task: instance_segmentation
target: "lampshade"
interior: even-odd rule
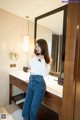
[[[29,48],[29,36],[24,36],[23,47],[23,52],[28,52]]]

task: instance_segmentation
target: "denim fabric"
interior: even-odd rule
[[[23,120],[37,120],[37,114],[41,104],[41,102],[44,96],[46,88],[46,85],[44,80],[42,76],[38,75],[30,75],[28,87],[26,96],[23,108],[22,112]]]

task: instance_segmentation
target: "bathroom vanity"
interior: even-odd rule
[[[63,90],[63,86],[59,85],[58,82],[58,78],[50,75],[48,75],[48,76],[44,78],[44,79],[46,83],[46,92],[42,102],[42,104],[55,112],[59,114],[59,120],[60,120],[61,111],[62,101]],[[13,71],[9,73],[9,85],[10,83],[9,88],[9,104],[13,103],[12,102],[12,95],[13,97],[12,92],[13,88],[12,87],[13,85],[17,87],[23,91],[26,92],[27,90],[27,88],[29,80],[30,73],[26,73],[23,71]]]

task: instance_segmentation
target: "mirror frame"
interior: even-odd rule
[[[65,40],[66,36],[66,28],[67,14],[67,6],[69,5],[65,5],[65,6],[60,7],[51,11],[41,15],[35,18],[34,32],[34,45],[36,41],[37,29],[37,22],[38,20],[51,15],[61,11],[63,10],[64,11],[63,22],[63,40]]]
[[[64,48],[62,49],[65,49],[66,35],[66,30],[67,16],[67,12],[68,4],[63,6],[62,6],[58,8],[46,13],[39,16],[35,18],[34,29],[34,46],[36,42],[37,32],[37,24],[38,20],[42,19],[43,18],[47,17],[53,14],[57,13],[61,11],[64,11],[63,20],[63,41],[64,47],[63,45]]]

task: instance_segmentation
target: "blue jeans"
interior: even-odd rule
[[[22,112],[23,120],[37,120],[37,114],[41,104],[43,98],[45,93],[46,87],[45,81],[44,80],[42,76],[38,75],[30,75],[28,87],[25,100]]]

